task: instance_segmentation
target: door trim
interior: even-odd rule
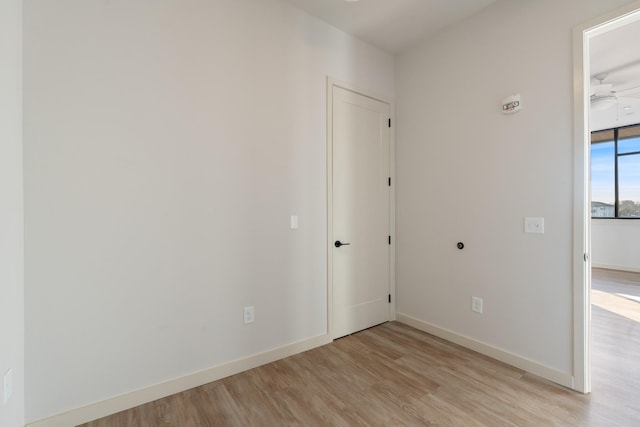
[[[625,6],[575,27],[573,31],[573,72],[574,94],[574,186],[573,231],[573,389],[588,394],[591,390],[591,305],[590,301],[591,281],[591,267],[590,254],[591,250],[590,205],[591,198],[589,176],[590,172],[589,103],[590,82],[589,45],[590,38],[631,21],[640,19],[640,1],[637,0]]]
[[[389,266],[389,291],[391,295],[390,314],[390,320],[396,320],[396,303],[395,260],[396,256],[395,209],[395,123],[395,113],[393,100],[330,77],[327,77],[327,126],[326,130],[327,136],[326,168],[327,180],[327,234],[326,238],[327,258],[327,333],[331,339],[335,339],[334,333],[333,280],[333,160],[333,89],[337,87],[348,90],[373,99],[389,104],[392,127],[389,137],[390,149],[389,158],[392,183],[390,190],[389,216],[391,239]]]

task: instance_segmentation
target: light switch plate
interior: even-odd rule
[[[7,404],[12,395],[13,390],[12,383],[12,369],[9,369],[5,374],[3,377],[3,404]]]
[[[544,234],[544,218],[540,217],[525,217],[524,224],[524,229],[525,233]]]
[[[291,230],[295,230],[298,229],[299,225],[298,216],[296,215],[291,215],[290,218],[290,228]]]

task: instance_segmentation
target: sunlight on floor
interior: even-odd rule
[[[639,303],[640,303],[640,297],[638,296],[631,295],[619,293],[615,294],[617,295],[624,298],[635,301]],[[639,309],[640,311],[640,306]]]
[[[591,300],[592,304],[609,311],[637,322],[640,322],[640,298],[633,296],[618,294],[612,294],[597,290],[591,290]]]

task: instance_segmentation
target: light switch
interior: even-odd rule
[[[298,217],[297,215],[291,215],[290,218],[290,228],[291,230],[295,230],[298,229],[299,226]]]
[[[544,234],[544,218],[540,217],[525,217],[524,224],[524,229],[525,233]]]

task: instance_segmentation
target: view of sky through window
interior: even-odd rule
[[[592,144],[591,149],[591,179],[592,201],[596,201],[609,204],[615,203],[615,175],[614,164],[615,160],[614,141],[600,143]]]
[[[640,135],[640,126],[635,126],[612,131],[594,132],[592,137],[591,152],[591,202],[592,217],[616,217],[616,202],[617,204],[617,218],[640,218]],[[617,168],[618,196],[616,200],[616,160]],[[614,135],[618,135],[617,152],[616,147]]]

